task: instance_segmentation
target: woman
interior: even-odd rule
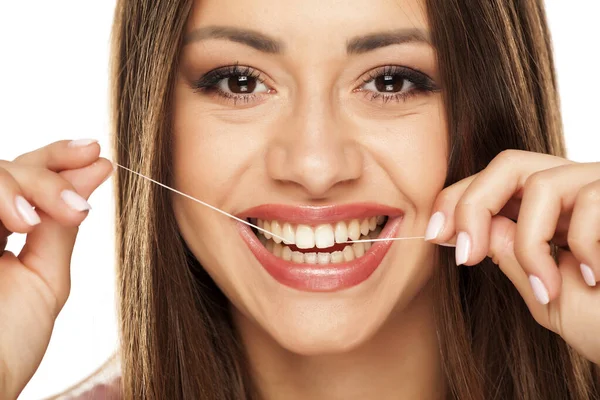
[[[124,399],[412,399],[590,399],[599,397],[600,330],[600,293],[595,285],[600,274],[600,165],[574,163],[565,159],[549,39],[541,1],[377,1],[369,0],[289,2],[258,0],[242,4],[234,0],[174,1],[119,1],[114,32],[114,161],[284,237],[285,241],[249,228],[121,169],[116,177],[122,370],[118,388]],[[77,227],[90,208],[84,200],[112,171],[93,142],[59,142],[2,164],[2,218],[6,232],[28,232],[27,244],[18,257],[6,252],[0,260],[3,323],[0,371],[3,398],[15,398],[36,369],[50,337],[53,321],[69,294],[68,265]],[[344,243],[367,238],[416,237],[425,234],[427,240]]]

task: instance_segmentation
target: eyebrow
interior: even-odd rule
[[[184,39],[184,46],[192,42],[210,39],[225,39],[239,43],[244,44],[262,52],[273,54],[277,54],[282,52],[285,46],[280,40],[275,39],[256,31],[241,28],[218,26],[209,26],[194,30],[186,35]]]
[[[363,36],[358,36],[351,39],[347,42],[347,53],[357,55],[372,51],[387,46],[415,42],[430,44],[429,36],[426,31],[415,28],[413,29],[403,29],[391,31],[374,33]]]
[[[187,34],[184,39],[184,45],[199,41],[211,39],[224,39],[249,46],[264,53],[275,54],[281,54],[286,47],[282,41],[253,30],[241,28],[222,26],[209,26],[196,29]],[[374,50],[388,46],[414,42],[420,42],[430,44],[430,40],[426,31],[414,28],[415,29],[403,29],[391,31],[374,33],[366,35],[356,36],[347,41],[347,53],[353,55],[363,54]]]

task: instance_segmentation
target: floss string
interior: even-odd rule
[[[207,207],[215,211],[264,233],[266,233],[285,242],[284,238],[269,231],[259,227],[245,220],[235,216],[205,202],[195,198],[189,195],[155,180],[142,174],[128,168],[117,163],[113,162],[113,164],[119,167],[158,185]],[[340,244],[373,242],[388,241],[411,240],[426,238],[423,236],[418,236],[414,237],[405,237],[381,239],[371,239],[347,241]]]

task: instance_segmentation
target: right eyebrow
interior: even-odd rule
[[[264,53],[275,54],[279,54],[283,52],[284,46],[283,42],[259,32],[247,29],[223,26],[209,26],[194,30],[187,34],[184,39],[184,45],[194,42],[210,39],[224,39],[249,46]]]

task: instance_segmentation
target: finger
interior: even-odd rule
[[[22,165],[41,167],[56,172],[68,169],[75,169],[85,167],[98,159],[100,152],[100,147],[95,139],[81,139],[79,140],[65,140],[56,142],[30,152],[23,154],[16,158],[13,162]]]
[[[40,211],[42,223],[27,236],[26,243],[18,257],[23,264],[42,277],[52,290],[57,300],[57,312],[61,309],[67,299],[70,288],[70,261],[75,240],[78,231],[78,227],[65,227]],[[60,174],[71,183],[77,192],[87,199],[95,189],[113,173],[113,167],[109,160],[102,158],[96,162],[86,167],[76,170],[65,171]]]
[[[517,224],[504,216],[495,216],[491,218],[490,231],[490,243],[488,255],[499,267],[513,284],[524,300],[535,320],[541,325],[550,329],[550,321],[547,306],[542,305],[538,300],[535,293],[532,289],[529,277],[516,258],[514,251],[514,247]]]
[[[6,237],[13,232],[26,233],[31,231],[35,225],[39,224],[40,221],[39,216],[25,197],[26,197],[19,184],[9,171],[0,166],[0,220],[2,223],[0,227],[0,237]]]
[[[425,240],[440,244],[443,243],[455,243],[454,235],[448,233],[455,232],[454,219],[447,216],[453,216],[455,205],[466,190],[478,174],[475,174],[460,181],[441,191],[437,197],[433,207],[436,211],[432,214],[425,233]],[[440,239],[443,235],[444,239]]]
[[[583,187],[577,194],[568,232],[567,240],[571,251],[580,264],[580,270],[585,283],[590,286],[596,286],[600,273],[600,180],[597,180]]]
[[[600,330],[600,320],[598,316],[597,302],[598,296],[597,288],[592,288],[585,284],[581,276],[580,263],[571,251],[559,250],[558,257],[559,269],[561,273],[563,285],[559,301],[549,304],[550,321],[552,325],[550,329],[559,334],[581,354],[585,354],[588,359],[594,363],[600,364],[600,348],[597,338],[597,334]],[[565,316],[565,309],[569,314]]]
[[[48,215],[53,219],[66,226],[78,226],[86,216],[90,208],[89,204],[78,194],[73,185],[58,174],[41,167],[21,166],[14,163],[8,167],[10,173],[19,184],[24,196],[38,211],[42,211]]]
[[[446,194],[442,195],[443,204],[438,205],[443,209],[447,221],[454,220],[453,230],[450,222],[436,238],[436,242],[446,242],[457,234],[456,264],[474,265],[483,260],[488,252],[490,221],[491,217],[498,214],[522,188],[527,178],[532,174],[538,171],[569,163],[570,161],[549,155],[512,150],[503,152],[490,163],[467,187],[453,185],[445,189]]]
[[[550,242],[556,234],[557,224],[562,211],[572,203],[576,193],[600,172],[600,168],[591,164],[571,164],[545,170],[532,174],[525,183],[519,220],[517,226],[515,252],[518,261],[536,285],[541,300],[551,301],[559,295],[562,283],[562,278],[551,252]]]

